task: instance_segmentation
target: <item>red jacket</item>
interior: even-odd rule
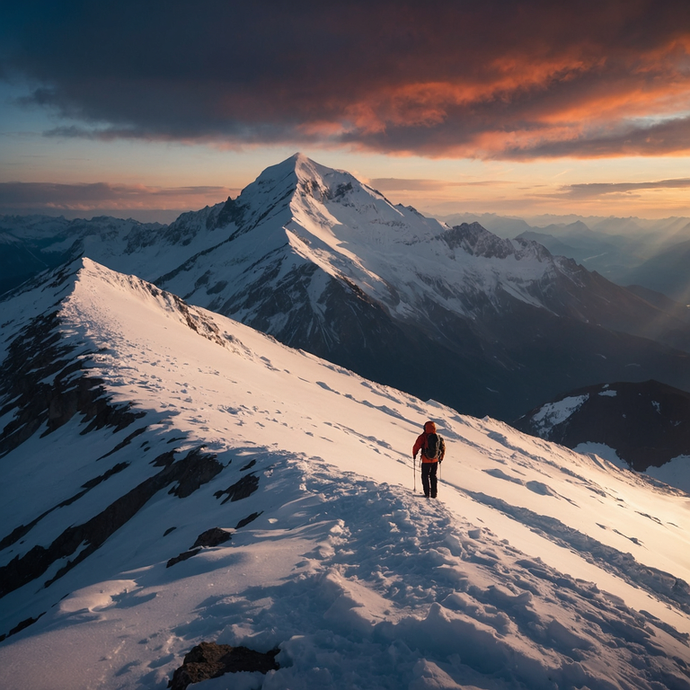
[[[413,447],[413,458],[416,458],[418,452],[426,447],[427,436],[432,433],[436,433],[436,427],[434,422],[429,421],[425,423],[424,431],[417,439]],[[425,457],[422,452],[421,458],[423,463],[434,463],[438,462],[438,459],[432,459]]]

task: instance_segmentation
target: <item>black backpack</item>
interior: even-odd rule
[[[443,439],[436,433],[431,433],[427,435],[425,448],[422,451],[423,455],[428,459],[442,459],[445,446]]]

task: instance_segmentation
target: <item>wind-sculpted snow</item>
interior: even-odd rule
[[[194,307],[152,285],[85,260],[4,304],[2,434],[26,428],[0,459],[0,583],[0,686],[8,689],[165,688],[186,654],[203,640],[277,654],[278,669],[204,681],[200,687],[257,689],[432,688],[647,690],[690,688],[688,495],[618,468],[595,456],[582,456],[489,419],[479,420],[367,380],[309,354],[292,350],[238,323]],[[39,413],[31,429],[16,422],[32,404],[31,387],[56,386],[64,369],[71,384],[94,382],[104,409],[132,414],[128,424],[94,424],[89,407],[77,405],[55,425]],[[424,500],[410,455],[414,439],[427,419],[434,419],[447,443],[437,502]],[[19,396],[14,386],[35,371],[38,378]],[[70,396],[66,385],[47,407],[53,409]],[[27,343],[25,367],[16,353],[23,337]]]

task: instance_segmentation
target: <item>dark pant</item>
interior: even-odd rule
[[[422,482],[425,497],[437,498],[437,472],[438,462],[428,463],[423,462],[421,466]]]

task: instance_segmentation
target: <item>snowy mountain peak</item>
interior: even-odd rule
[[[327,219],[328,214],[321,208],[323,204],[339,203],[358,209],[377,206],[380,212],[384,210],[398,219],[402,214],[380,194],[362,183],[349,173],[324,166],[314,161],[301,153],[297,153],[280,163],[265,169],[254,182],[244,189],[237,202],[240,206],[263,206],[281,203],[290,205],[293,213],[299,213],[306,205],[308,213],[315,213]]]

